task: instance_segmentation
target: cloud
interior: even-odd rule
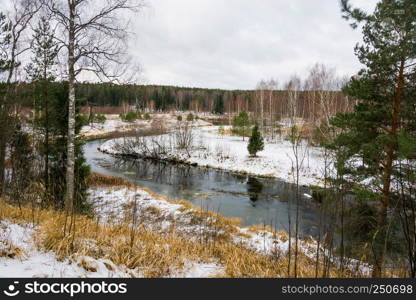
[[[338,0],[226,0],[148,0],[150,6],[133,20],[134,39],[131,43],[130,52],[142,64],[147,83],[158,84],[233,89],[252,89],[260,79],[273,77],[283,82],[295,73],[303,77],[310,66],[318,61],[336,67],[339,73],[351,75],[360,70],[360,65],[353,52],[354,45],[362,40],[360,31],[353,31],[347,22],[342,19]],[[366,9],[372,9],[377,0],[356,0],[352,2]]]

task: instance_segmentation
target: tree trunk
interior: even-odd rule
[[[396,142],[400,123],[401,96],[401,91],[404,86],[404,67],[405,61],[401,61],[397,86],[392,105],[393,109],[390,134],[391,140],[386,150],[386,163],[383,176],[383,195],[379,212],[378,225],[378,231],[385,232],[387,225],[387,216],[391,193],[391,183],[393,170],[393,166],[396,146],[394,140]],[[385,256],[385,248],[383,244],[384,240],[383,238],[381,245],[376,245],[375,258],[375,264],[372,276],[375,277],[383,277],[383,267]]]
[[[4,133],[2,133],[0,137],[0,197],[3,196],[5,189],[5,173],[6,165],[5,167],[6,159],[6,137]]]
[[[49,193],[49,104],[47,88],[45,86],[45,131],[46,129],[45,136],[45,146],[44,144],[45,150],[45,158],[44,156],[45,162],[44,160],[45,166],[45,175],[44,173],[45,179],[44,177],[45,183],[45,191]]]
[[[71,0],[69,4],[70,23],[69,28],[69,36],[68,59],[69,92],[68,107],[68,125],[67,148],[66,184],[66,191],[65,208],[68,214],[72,212],[74,199],[74,185],[75,177],[74,179],[75,159],[75,85],[75,59],[74,55],[75,41],[75,6]]]

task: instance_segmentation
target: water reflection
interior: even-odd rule
[[[252,204],[254,208],[255,206],[255,202],[258,201],[259,197],[262,192],[263,188],[263,184],[257,179],[253,177],[249,177],[247,183],[247,189],[250,199],[253,203]]]

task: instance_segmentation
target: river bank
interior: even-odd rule
[[[29,207],[17,208],[0,201],[1,234],[6,245],[2,248],[7,249],[7,255],[0,256],[1,276],[8,276],[13,269],[25,270],[15,274],[26,277],[220,277],[287,277],[288,251],[290,242],[294,245],[294,239],[290,240],[285,232],[279,232],[267,227],[242,227],[238,220],[226,218],[218,214],[197,208],[186,202],[170,200],[117,178],[95,174],[90,178],[89,203],[93,205],[94,217],[77,216],[74,219],[74,231],[67,236],[62,236],[61,227],[65,221],[65,213],[48,210],[33,210]],[[313,277],[317,244],[312,240],[299,240],[299,274],[303,277]],[[329,276],[337,276],[337,271],[335,267],[330,270]],[[326,251],[321,248],[321,257]]]

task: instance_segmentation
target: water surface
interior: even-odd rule
[[[121,159],[99,152],[98,148],[105,140],[95,140],[87,143],[84,147],[85,156],[92,171],[106,175],[121,177],[140,186],[145,187],[156,193],[172,198],[182,199],[191,202],[197,206],[220,213],[228,217],[236,217],[242,219],[244,225],[261,225],[265,224],[281,230],[288,230],[289,212],[294,223],[296,211],[296,190],[294,185],[279,180],[254,177],[213,169],[139,159]],[[302,236],[311,236],[316,237],[319,220],[319,211],[315,203],[302,195],[310,192],[309,188],[301,186],[300,191],[301,199],[299,207],[300,230]]]

